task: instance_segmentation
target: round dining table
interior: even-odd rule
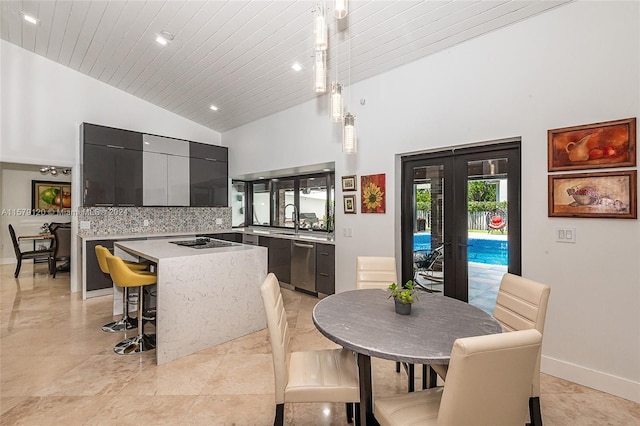
[[[357,353],[360,383],[360,418],[363,425],[377,424],[373,415],[371,376],[371,356],[411,364],[448,364],[454,341],[459,338],[490,334],[501,333],[502,328],[498,321],[485,312],[465,302],[441,295],[424,293],[418,295],[419,299],[413,303],[410,315],[396,314],[393,299],[388,299],[389,292],[381,289],[364,289],[344,292],[328,296],[316,304],[313,311],[313,321],[317,329],[330,340]]]

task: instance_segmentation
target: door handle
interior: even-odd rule
[[[312,244],[303,244],[295,242],[293,242],[294,246],[302,248],[314,249],[314,245]]]

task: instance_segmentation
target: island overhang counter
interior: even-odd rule
[[[263,329],[267,326],[259,288],[267,276],[267,248],[233,243],[226,247],[198,249],[178,245],[174,242],[185,237],[136,241],[115,241],[115,255],[130,260],[146,260],[156,264],[157,279],[156,344],[156,354],[157,364],[162,364],[199,351]]]

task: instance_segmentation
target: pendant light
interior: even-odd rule
[[[315,51],[314,72],[314,88],[315,92],[320,93],[326,93],[326,51],[317,50]]]
[[[315,50],[320,50],[324,51],[327,50],[328,44],[328,30],[325,15],[325,9],[323,4],[319,2],[317,5],[317,10],[316,15],[314,19],[314,46]]]
[[[357,153],[357,142],[355,124],[355,116],[348,112],[344,116],[343,144],[343,152],[349,154]]]
[[[337,19],[341,19],[345,17],[348,13],[348,0],[334,0],[334,15]]]
[[[341,122],[343,118],[343,102],[342,91],[343,85],[336,81],[331,83],[330,108],[330,115],[331,121],[336,122]]]

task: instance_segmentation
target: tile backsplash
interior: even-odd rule
[[[203,207],[79,207],[78,214],[80,224],[77,235],[90,236],[164,233],[211,231],[231,229],[231,209],[226,207],[217,208]],[[89,222],[89,229],[82,229],[82,222]],[[216,223],[216,219],[221,219],[221,224]],[[146,227],[144,221],[148,221]]]

